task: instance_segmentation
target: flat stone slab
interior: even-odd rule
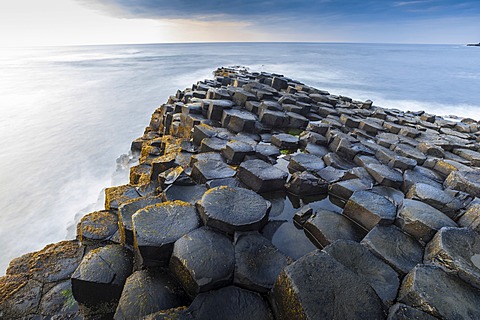
[[[194,205],[198,201],[200,200],[203,195],[208,189],[206,185],[201,184],[187,185],[188,186],[180,185],[176,185],[174,184],[165,190],[162,195],[165,201],[171,201],[178,200],[190,203]],[[215,181],[214,179],[210,181]]]
[[[287,173],[261,160],[252,160],[244,161],[238,168],[237,176],[243,183],[256,192],[260,193],[274,191],[283,189],[288,175]]]
[[[290,177],[288,181],[285,186],[289,192],[294,194],[304,196],[311,195],[328,194],[328,182],[308,172],[304,171],[305,172],[294,172]]]
[[[334,196],[346,201],[352,196],[354,192],[370,189],[370,186],[366,184],[363,180],[357,179],[350,179],[344,181],[336,182],[329,185],[329,193]]]
[[[322,248],[337,240],[342,239],[360,242],[366,234],[367,232],[359,226],[341,214],[326,210],[316,210],[303,226],[305,233],[317,247]]]
[[[409,320],[413,319],[420,320],[436,320],[437,318],[432,316],[429,314],[401,303],[397,303],[389,309],[389,313],[387,319],[388,320]]]
[[[200,219],[194,206],[188,203],[181,201],[171,201],[148,206],[138,211],[132,216],[134,233],[135,247],[142,259],[143,266],[164,266],[168,264],[173,248],[174,243],[182,236],[199,227]]]
[[[298,260],[284,269],[278,278],[272,291],[272,297],[276,318],[283,319],[385,319],[382,302],[370,285],[325,252],[317,250]]]
[[[113,209],[117,209],[123,203],[129,200],[140,197],[140,195],[137,191],[135,187],[128,185],[122,185],[105,189],[105,209],[108,210]]]
[[[420,243],[394,226],[381,226],[379,225],[370,231],[361,242],[364,245],[374,253],[379,258],[388,264],[401,275],[408,273],[416,265],[422,262],[423,254],[423,249]]]
[[[393,169],[392,169],[385,165],[379,164],[368,164],[364,167],[370,175],[374,178],[376,182],[382,185],[395,188],[400,188],[403,182],[403,177],[401,173]]]
[[[86,215],[82,218],[77,226],[77,232],[79,239],[83,245],[88,245],[110,240],[118,230],[118,217],[116,213],[106,210],[101,211],[97,211]]]
[[[396,216],[396,207],[393,203],[383,196],[369,191],[357,191],[351,196],[344,207],[343,214],[359,224],[367,230],[371,230],[377,225],[388,225],[394,223]]]
[[[444,227],[438,232],[429,243],[425,250],[424,262],[438,265],[446,269],[450,272],[457,275],[461,279],[473,286],[480,289],[480,235],[474,231],[466,228],[458,228]]]
[[[245,142],[234,140],[232,140],[227,143],[226,147],[222,150],[222,154],[228,163],[233,165],[237,165],[241,163],[244,159],[246,155],[253,154],[255,151],[253,147],[249,144]]]
[[[459,210],[463,207],[463,203],[459,199],[455,198],[452,194],[448,193],[429,184],[420,183],[416,183],[409,189],[406,195],[406,198],[418,200],[428,204],[437,209],[441,211],[451,219],[456,220],[459,214]]]
[[[247,319],[252,320],[273,320],[273,316],[268,304],[260,294],[247,290],[233,286],[229,286],[221,289],[199,294],[193,301],[186,311],[189,316],[184,319],[216,319],[243,320]]]
[[[175,243],[169,267],[172,272],[180,282],[185,290],[191,297],[195,297],[198,293],[208,291],[228,285],[232,283],[235,264],[235,256],[234,247],[229,238],[206,227],[202,227],[191,232],[178,239]]]
[[[90,251],[84,258],[71,277],[73,298],[78,302],[90,308],[104,309],[113,313],[120,298],[124,284],[128,276],[132,273],[133,263],[132,253],[120,245],[108,245]]]
[[[167,309],[179,307],[188,303],[188,300],[183,290],[176,280],[168,272],[152,269],[150,270],[143,270],[137,271],[127,278],[125,285],[114,316],[114,320],[124,320],[137,319],[152,313]]]
[[[254,291],[261,293],[267,293],[273,286],[278,276],[285,266],[293,261],[281,252],[266,238],[256,232],[250,232],[248,233],[235,234],[235,266],[234,283],[239,286]]]
[[[457,227],[456,223],[441,212],[427,204],[417,200],[405,199],[399,208],[396,223],[401,229],[408,233],[419,241],[423,243],[429,242],[436,232],[445,226],[452,227]]]
[[[253,191],[242,188],[236,188],[221,186],[209,190],[204,194],[202,198],[197,204],[197,208],[204,223],[207,226],[232,234],[236,231],[252,231],[259,230],[267,223],[270,206],[262,197]]]
[[[375,291],[385,305],[392,305],[395,301],[400,283],[397,273],[388,265],[376,257],[364,246],[356,242],[347,240],[339,240],[324,248],[324,251],[368,283]]]
[[[480,319],[480,295],[478,290],[468,285],[455,276],[447,273],[438,267],[429,265],[418,265],[407,275],[402,284],[398,297],[398,301],[428,313],[440,319]]]
[[[453,189],[463,191],[469,193],[473,196],[480,197],[480,172],[476,171],[452,171],[446,179],[444,183],[446,187],[449,187]]]
[[[271,139],[271,143],[281,149],[290,150],[297,150],[299,145],[299,138],[295,136],[289,134],[283,133],[279,134],[277,134],[273,135]]]
[[[43,293],[42,299],[41,299],[37,313],[46,316],[52,316],[52,318],[58,317],[59,318],[63,317],[66,319],[75,319],[75,317],[80,318],[79,309],[78,303],[71,298],[73,298],[70,294],[72,289],[70,280],[66,280],[56,284],[53,288]]]
[[[475,232],[480,232],[480,202],[478,198],[475,199],[477,200],[472,201],[467,208],[467,209],[464,215],[459,219],[458,224],[463,227],[467,227],[468,228],[477,231]]]
[[[316,172],[324,168],[325,164],[322,159],[312,154],[300,153],[291,156],[287,169],[288,168],[291,173],[298,171],[305,171]]]
[[[235,174],[237,172],[230,167],[223,161],[207,160],[203,160],[195,162],[192,168],[191,177],[195,180],[202,184],[203,184],[210,180],[217,179],[232,178]]]

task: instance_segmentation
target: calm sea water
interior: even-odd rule
[[[122,183],[122,179],[112,180],[117,158],[129,150],[131,141],[141,135],[154,109],[178,89],[182,89],[201,79],[212,77],[212,71],[220,66],[235,65],[249,66],[252,70],[282,73],[311,85],[360,100],[372,99],[376,105],[407,110],[424,110],[437,114],[454,114],[480,119],[480,48],[449,45],[314,44],[293,44],[176,44],[63,47],[11,49],[0,50],[0,275],[4,272],[10,260],[18,255],[41,248],[46,244],[73,237],[72,228],[75,214],[101,208],[102,200],[98,198],[104,187]]]

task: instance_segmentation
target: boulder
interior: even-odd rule
[[[273,128],[283,128],[288,125],[288,117],[284,112],[280,111],[276,111],[265,109],[259,109],[259,119],[261,123],[268,127]]]
[[[318,248],[322,248],[337,240],[342,239],[360,242],[366,234],[367,232],[343,215],[338,213],[321,209],[320,210],[316,210],[303,226],[305,233]]]
[[[309,171],[314,173],[324,168],[325,164],[322,159],[312,154],[299,153],[291,156],[287,169],[288,168],[291,173],[298,171]]]
[[[250,190],[242,188],[234,188],[222,186],[208,190],[197,204],[197,208],[205,225],[222,231],[227,233],[232,234],[236,231],[250,231],[259,230],[267,223],[270,206],[260,195]]]
[[[453,220],[456,220],[459,214],[459,210],[463,207],[463,203],[458,199],[451,194],[435,187],[429,184],[417,183],[412,185],[406,194],[406,198],[411,199],[418,200],[423,202],[441,211],[446,215]]]
[[[416,265],[422,262],[423,253],[423,249],[420,243],[394,226],[382,226],[378,225],[369,232],[362,241],[361,243],[369,249],[379,258],[388,264],[401,275],[408,273]]]
[[[351,271],[364,280],[373,288],[379,297],[386,306],[392,305],[395,301],[400,283],[397,273],[388,265],[376,257],[364,246],[357,242],[346,240],[338,240],[324,248],[324,251],[346,267]]]
[[[324,194],[328,193],[328,183],[324,180],[315,176],[308,172],[305,171],[301,172],[294,172],[290,177],[288,181],[285,186],[288,191],[293,194],[303,196]]]
[[[418,265],[407,275],[403,281],[398,297],[398,301],[428,313],[440,319],[476,319],[480,318],[480,310],[478,307],[480,304],[480,295],[478,290],[466,284],[455,276],[447,273],[438,267],[430,265]]]
[[[291,262],[291,259],[281,252],[267,239],[256,232],[249,232],[247,233],[240,233],[235,235],[235,266],[234,283],[238,286],[261,293],[266,293],[272,288],[275,281],[282,270],[286,266]]]
[[[169,266],[171,271],[180,282],[184,289],[191,297],[195,297],[198,293],[205,292],[232,284],[235,262],[235,254],[233,244],[227,237],[208,228],[202,227],[187,234],[175,242],[173,251]]]
[[[432,263],[444,268],[452,274],[456,274],[461,279],[480,290],[480,235],[474,231],[466,228],[460,228],[444,227],[437,233],[429,243],[425,250],[424,263]]]
[[[114,312],[121,295],[127,277],[131,274],[133,266],[133,258],[131,252],[119,245],[108,245],[90,251],[84,258],[71,277],[72,289],[73,296],[78,303],[84,305],[95,313],[109,314]]]
[[[439,182],[427,176],[422,172],[415,170],[406,170],[403,174],[403,183],[400,189],[406,193],[407,193],[411,187],[417,183],[427,184],[438,189],[442,189],[442,185],[441,182]]]
[[[253,190],[260,193],[270,191],[274,191],[283,189],[288,175],[287,173],[261,160],[251,160],[245,161],[238,167],[237,177],[246,185]]]
[[[134,234],[134,244],[144,266],[167,266],[170,258],[174,243],[182,236],[199,227],[200,220],[194,206],[188,203],[181,201],[171,201],[167,202],[151,205],[137,211],[132,217]]]
[[[280,134],[273,135],[271,139],[271,143],[281,149],[290,150],[297,150],[299,145],[299,138],[290,134],[282,133]]]
[[[398,211],[396,225],[422,243],[428,243],[437,231],[446,226],[455,227],[456,223],[441,212],[427,204],[420,201],[405,199]]]
[[[385,315],[382,302],[370,285],[325,252],[317,250],[303,257],[285,268],[278,278],[272,291],[273,308],[277,319],[384,319]]]
[[[452,171],[446,179],[444,183],[446,187],[449,187],[453,189],[463,191],[469,193],[475,197],[480,197],[480,173],[477,171]]]
[[[394,223],[396,216],[396,207],[393,203],[383,196],[369,191],[356,191],[348,200],[343,210],[343,214],[359,224],[367,230],[371,230],[377,225],[388,225]]]
[[[221,289],[199,294],[188,308],[186,314],[189,316],[181,319],[198,319],[221,320],[229,319],[230,320],[242,320],[246,319],[253,320],[274,320],[268,304],[260,294],[233,286],[229,286]]]
[[[205,138],[201,141],[200,148],[200,152],[221,152],[221,150],[225,148],[228,142],[229,141],[216,137],[212,137],[210,138]]]
[[[234,177],[236,172],[223,161],[216,160],[203,160],[201,161],[196,161],[192,168],[191,177],[199,183],[203,184],[210,180],[217,179],[221,179]]]
[[[241,163],[244,159],[246,155],[254,154],[255,150],[250,144],[240,141],[232,140],[227,143],[226,147],[222,150],[222,154],[226,160],[227,163],[233,165],[237,165]]]
[[[82,218],[77,226],[77,234],[79,239],[83,245],[92,245],[106,241],[110,241],[118,230],[118,218],[117,214],[112,211],[104,210],[90,213],[86,215]]]
[[[210,100],[209,106],[208,107],[207,118],[211,120],[221,121],[222,115],[224,110],[227,109],[231,109],[234,105],[234,103],[230,100]]]
[[[228,123],[222,122],[222,125],[227,127],[229,130],[236,133],[241,132],[253,132],[255,129],[255,124],[258,118],[253,114],[247,111],[231,109],[228,114],[229,118]]]
[[[403,177],[401,173],[384,165],[380,164],[366,164],[365,168],[370,175],[374,178],[376,182],[382,185],[389,187],[396,188],[400,188],[403,182]]]

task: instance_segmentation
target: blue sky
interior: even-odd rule
[[[74,44],[176,42],[231,41],[310,41],[347,42],[400,43],[463,43],[480,41],[480,0],[457,1],[445,0],[367,1],[337,0],[296,1],[276,0],[233,0],[227,1],[213,0],[43,0],[17,0],[0,3],[0,44],[20,42],[44,44]]]

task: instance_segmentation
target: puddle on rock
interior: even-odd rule
[[[330,200],[327,195],[323,195],[310,197],[299,197],[283,192],[262,194],[264,198],[272,203],[272,208],[270,212],[268,224],[263,229],[261,233],[273,243],[279,250],[296,260],[308,253],[318,249],[306,236],[302,228],[294,224],[293,217],[303,206],[308,205],[314,210],[323,209],[341,213],[342,209],[333,204]]]

